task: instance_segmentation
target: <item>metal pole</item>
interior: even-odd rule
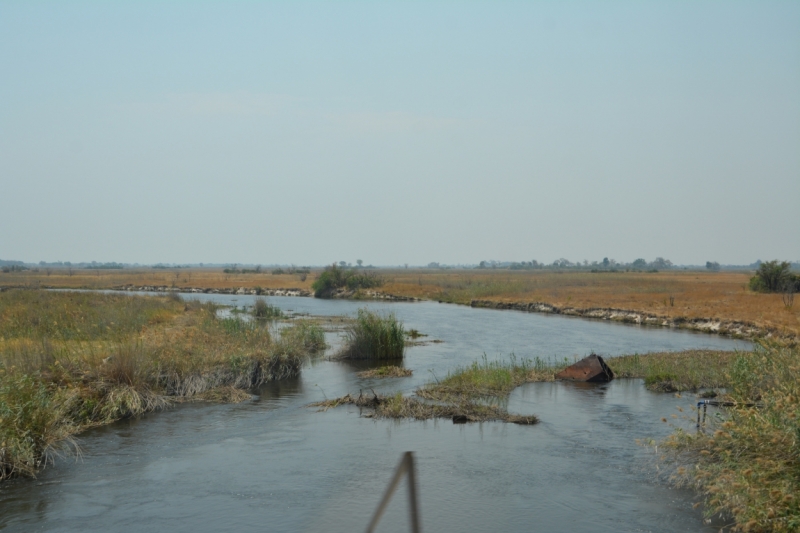
[[[396,470],[394,475],[387,488],[366,530],[366,533],[373,533],[392,496],[404,474],[408,474],[410,516],[412,533],[420,533],[416,488],[416,480],[413,456],[413,452],[405,452]]]
[[[411,526],[411,533],[420,533],[421,531],[419,524],[418,504],[417,499],[415,466],[412,452],[406,452],[406,456],[408,461],[408,484],[409,506]]]

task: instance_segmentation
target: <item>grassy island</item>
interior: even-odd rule
[[[165,407],[176,400],[238,401],[251,397],[247,391],[269,381],[298,375],[305,355],[325,345],[322,333],[317,326],[301,323],[275,333],[261,321],[217,317],[215,306],[164,295],[148,297],[101,293],[11,290],[0,293],[0,479],[20,475],[32,475],[73,435],[87,428]]]

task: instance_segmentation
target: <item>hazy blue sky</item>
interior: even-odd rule
[[[478,262],[483,259],[516,260],[669,258],[678,263],[749,263],[758,258],[800,259],[800,2],[65,2],[0,1],[0,258],[31,261],[222,262],[319,264],[360,258],[375,265]]]

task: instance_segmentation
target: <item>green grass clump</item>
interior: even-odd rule
[[[4,371],[0,369],[0,479],[20,475],[33,475],[47,460],[48,453],[56,442],[60,441],[72,433],[73,429],[63,415],[63,404],[58,401],[51,390],[43,383],[30,376],[6,376]]]
[[[400,392],[389,395],[368,395],[360,394],[356,397],[348,394],[343,397],[310,404],[311,407],[318,407],[322,410],[349,404],[374,409],[368,416],[375,418],[390,419],[402,419],[425,420],[437,418],[450,418],[454,421],[465,422],[503,421],[524,425],[538,424],[539,419],[534,415],[524,416],[508,414],[502,407],[465,400],[435,403],[427,402],[419,398],[403,396]]]
[[[295,322],[291,327],[282,330],[281,334],[282,338],[292,339],[293,341],[302,346],[310,353],[316,353],[326,348],[325,336],[322,328],[317,324],[311,321],[305,320]]]
[[[690,468],[678,468],[676,479],[694,486],[705,496],[706,515],[723,514],[733,518],[736,530],[747,532],[792,532],[800,530],[800,348],[775,344],[764,344],[756,347],[752,354],[739,353],[732,362],[727,399],[742,406],[725,409],[720,420],[711,417],[707,431],[697,433],[678,431],[666,442],[667,448],[675,452],[678,459],[690,464]]]
[[[638,354],[605,358],[606,362],[618,378],[643,378],[648,389],[662,392],[695,391],[701,388],[722,388],[728,384],[730,366],[737,356],[737,352],[712,350],[686,350],[678,352],[661,352],[645,354]]]
[[[340,358],[351,359],[396,360],[403,358],[405,347],[405,335],[403,325],[394,314],[384,315],[359,308],[358,315],[354,321],[348,328],[346,332],[347,338],[346,346],[340,354]]]
[[[489,361],[484,354],[481,361],[473,362],[470,366],[459,368],[449,374],[443,379],[424,386],[416,393],[420,396],[431,399],[445,399],[453,396],[464,397],[486,397],[490,396],[499,397],[508,395],[513,389],[525,383],[539,381],[553,381],[555,373],[563,369],[564,365],[553,365],[539,358],[532,360],[518,360],[512,355],[508,361]]]
[[[279,308],[268,303],[265,298],[260,297],[255,300],[252,312],[254,318],[262,320],[271,320],[283,317],[283,313]]]

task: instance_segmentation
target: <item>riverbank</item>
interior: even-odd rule
[[[62,447],[70,444],[70,437],[86,429],[167,407],[173,402],[195,400],[230,402],[251,398],[249,391],[264,383],[299,375],[304,356],[325,346],[320,328],[301,321],[278,332],[258,321],[245,321],[238,317],[218,319],[215,305],[193,301],[184,302],[179,296],[137,296],[98,293],[10,290],[0,293],[0,479],[34,475]]]
[[[678,329],[729,336],[733,338],[751,340],[760,338],[788,340],[797,340],[796,333],[768,326],[760,326],[755,323],[735,320],[724,320],[717,318],[670,316],[652,314],[633,310],[606,308],[591,308],[559,307],[543,302],[520,302],[512,303],[483,300],[474,300],[470,302],[470,307],[520,311],[536,313],[553,314],[583,318],[605,320],[631,324]]]
[[[720,272],[672,270],[657,272],[604,272],[539,270],[521,271],[482,269],[413,269],[375,269],[370,271],[382,278],[382,286],[359,291],[340,290],[335,296],[347,299],[371,299],[383,301],[434,301],[505,309],[540,304],[542,312],[674,328],[680,328],[750,338],[765,337],[800,338],[800,307],[785,307],[780,294],[755,293],[747,288],[752,272],[724,271]],[[314,269],[310,273],[226,272],[219,268],[154,269],[140,268],[115,270],[67,269],[41,269],[18,272],[0,273],[0,287],[35,288],[67,288],[97,290],[113,289],[152,292],[177,291],[212,294],[262,294],[268,296],[311,296],[311,285],[321,272]]]

